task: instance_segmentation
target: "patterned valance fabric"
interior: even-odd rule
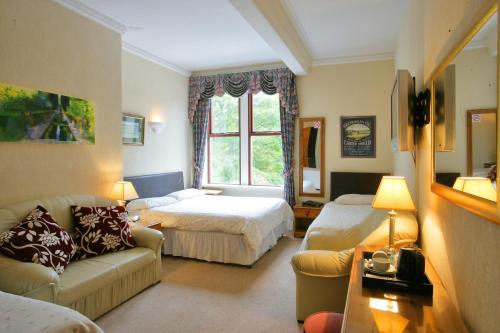
[[[199,99],[208,99],[214,96],[221,96],[227,93],[234,97],[239,97],[247,92],[256,94],[262,91],[267,94],[271,94],[279,93],[281,106],[289,113],[298,116],[298,105],[295,80],[295,75],[287,68],[281,68],[277,69],[263,70],[249,72],[221,74],[206,76],[194,76],[190,77],[189,86],[189,120],[193,122]]]

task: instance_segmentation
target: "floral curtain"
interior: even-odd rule
[[[287,68],[263,70],[257,71],[206,76],[191,76],[189,84],[189,105],[188,116],[193,126],[194,146],[194,187],[198,189],[201,185],[206,139],[208,132],[208,113],[210,109],[210,98],[214,96],[221,96],[227,93],[234,97],[239,97],[247,92],[256,94],[261,91],[267,94],[279,93],[281,119],[284,165],[284,196],[288,203],[293,206],[295,201],[293,169],[294,165],[294,146],[295,120],[298,115],[298,101],[296,87],[295,75]]]

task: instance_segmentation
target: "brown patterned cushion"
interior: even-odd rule
[[[44,207],[38,206],[33,210],[19,224],[7,231],[0,233],[0,252],[6,255],[21,261],[37,263],[52,268],[60,275],[69,263],[76,250],[76,246],[68,233],[61,227],[57,223]]]
[[[75,229],[74,239],[78,248],[74,259],[78,260],[100,255],[106,253],[119,251],[135,247],[135,243],[131,234],[130,228],[127,222],[127,212],[124,206],[96,207],[71,206],[71,210]]]

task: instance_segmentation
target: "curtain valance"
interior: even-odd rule
[[[262,91],[267,94],[271,94],[279,93],[280,103],[287,113],[292,113],[296,118],[298,115],[298,105],[295,80],[295,75],[287,68],[280,68],[278,69],[260,70],[256,71],[236,73],[209,75],[211,76],[191,76],[189,82],[189,118],[192,123],[200,99],[208,99],[214,96],[221,96],[227,93],[234,97],[239,97],[247,92],[252,94],[256,94]]]

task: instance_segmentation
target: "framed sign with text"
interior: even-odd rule
[[[376,116],[341,116],[341,158],[376,158]]]

